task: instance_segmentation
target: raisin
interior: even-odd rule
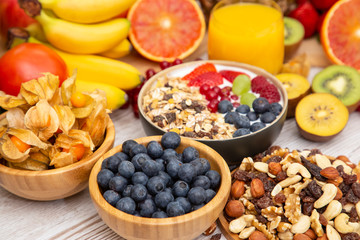
[[[323,224],[321,225],[326,226],[328,223],[327,219],[322,215],[324,214],[320,214],[319,218],[320,224]]]
[[[172,98],[173,98],[173,94],[165,94],[163,98],[163,100],[167,100],[166,101]],[[184,99],[183,101],[185,101]]]
[[[273,205],[273,203],[272,199],[266,196],[265,196],[261,198],[256,202],[256,206],[257,206],[261,209],[263,209]]]
[[[302,199],[306,197],[307,196],[308,196],[306,192],[306,189],[304,189],[299,193],[299,197]]]
[[[262,182],[267,181],[268,177],[266,173],[259,173],[259,175],[258,173],[256,177],[260,179]]]
[[[289,219],[285,216],[283,215],[281,215],[281,222],[290,223]]]
[[[282,148],[280,146],[274,145],[275,146],[270,146],[266,151],[266,155],[269,155],[275,152],[276,151],[280,150]]]
[[[314,204],[312,203],[304,203],[302,207],[302,211],[304,215],[310,216],[314,208]]]
[[[277,156],[270,157],[266,162],[268,165],[270,162],[274,162],[278,163],[283,159],[281,157],[276,155]]]
[[[276,196],[275,194],[274,201],[276,204],[281,204],[285,203],[286,199],[286,196],[282,193],[278,193]]]
[[[176,120],[176,116],[175,112],[171,112],[169,113],[165,113],[166,121],[167,119],[168,123],[171,123],[175,121]]]
[[[346,195],[346,200],[351,203],[356,204],[360,199],[354,194],[353,190],[350,190]]]
[[[305,196],[302,200],[304,203],[307,202],[313,203],[317,200],[313,197],[309,196]]]
[[[343,207],[348,203],[346,197],[344,197],[339,200],[339,201],[342,205]],[[343,211],[345,211],[346,212],[344,208]]]
[[[269,179],[267,179],[267,180],[263,182],[264,188],[266,192],[271,192],[274,188],[276,184],[274,181],[275,180]]]
[[[343,240],[360,240],[360,235],[357,233],[354,232],[352,233],[343,234],[341,238]]]
[[[322,214],[323,213],[326,211],[327,206],[323,206],[325,207],[319,208],[317,209],[318,213]]]
[[[311,195],[315,197],[316,198],[320,198],[322,196],[323,192],[320,187],[314,179],[313,181],[311,181],[307,187],[311,193]]]
[[[261,215],[261,209],[257,204],[256,205],[257,201],[254,203],[255,207],[255,211],[256,211],[258,215]]]
[[[287,178],[287,174],[283,171],[282,171],[278,173],[275,179],[276,182],[280,182],[286,179]]]
[[[235,173],[234,176],[235,179],[241,181],[247,182],[251,181],[251,178],[249,177],[249,173],[246,171],[238,169]]]
[[[356,182],[352,184],[351,188],[355,195],[360,198],[360,183]]]
[[[344,173],[343,176],[343,180],[345,184],[350,185],[356,182],[357,180],[357,175],[355,174],[351,175]]]
[[[192,138],[196,138],[196,134],[194,132],[186,131],[185,131],[183,135],[183,136]]]
[[[317,154],[321,154],[323,153],[319,150],[321,149],[311,149],[309,155],[307,156],[312,156]]]
[[[263,216],[261,215],[257,215],[256,217],[259,222],[265,224],[267,224],[268,220]]]
[[[218,234],[213,234],[215,235],[211,236],[210,240],[220,240],[221,238],[221,233],[216,233]]]
[[[256,162],[261,162],[263,157],[265,156],[261,153],[256,154],[253,158],[253,161]]]
[[[335,168],[338,170],[340,177],[342,177],[345,172],[344,171],[344,166],[340,165]]]
[[[359,217],[358,215],[355,207],[352,207],[349,213],[349,217],[350,217],[349,221],[352,222],[357,222],[359,221]]]
[[[320,181],[326,181],[326,177],[325,179],[321,174],[320,176],[320,172],[322,169],[318,166],[312,163],[302,156],[300,156],[301,160],[303,164],[316,179]]]
[[[344,195],[346,195],[349,191],[351,188],[351,186],[350,185],[346,185],[344,182],[340,184],[339,187],[343,194]]]

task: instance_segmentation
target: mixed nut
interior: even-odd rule
[[[232,233],[239,234],[239,239],[279,239],[283,240],[290,239],[300,240],[323,239],[334,239],[356,240],[360,239],[360,167],[351,162],[344,156],[332,157],[323,154],[317,149],[299,151],[273,146],[266,151],[253,157],[244,158],[239,168],[234,171],[232,175],[233,180],[231,188],[231,195],[224,211],[226,218],[229,222],[229,229]]]

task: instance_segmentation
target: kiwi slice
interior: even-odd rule
[[[304,97],[298,104],[296,108],[295,115],[295,119],[298,127],[302,136],[307,139],[313,141],[317,141],[321,142],[329,140],[338,134],[343,130],[347,123],[349,117],[349,113],[347,108],[338,98],[331,94],[327,93],[314,93]]]
[[[310,93],[310,84],[306,78],[301,75],[293,73],[281,73],[276,76],[280,81],[283,85],[287,93],[288,97],[288,105],[287,118],[294,117],[295,115],[295,109],[299,101],[305,96]]]
[[[286,61],[291,58],[298,49],[301,43],[304,38],[305,33],[303,25],[297,20],[293,18],[288,17],[284,17],[284,35],[285,55],[285,61]]]
[[[337,65],[333,65],[324,69],[317,74],[315,76],[312,82],[312,91],[319,93],[323,92],[332,94],[339,98],[349,110],[349,112],[353,112],[359,104],[360,100],[360,73],[354,68],[347,66]]]

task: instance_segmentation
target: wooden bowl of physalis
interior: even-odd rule
[[[113,146],[115,135],[114,126],[106,109],[106,95],[99,90],[89,93],[76,91],[75,84],[75,75],[64,81],[59,88],[59,77],[49,74],[45,74],[41,77],[22,84],[19,96],[0,95],[0,106],[8,111],[0,116],[0,186],[17,196],[32,200],[47,201],[65,198],[84,190],[88,185],[88,179],[93,166],[99,158]]]
[[[224,159],[214,150],[206,145],[191,139],[181,137],[176,133],[170,132],[160,136],[152,136],[126,141],[121,145],[117,146],[105,154],[95,165],[91,173],[89,181],[89,191],[95,207],[103,220],[114,232],[127,239],[156,239],[187,240],[196,238],[212,225],[223,210],[230,192],[231,178],[228,166]]]

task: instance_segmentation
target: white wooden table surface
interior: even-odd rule
[[[48,202],[40,202],[32,201],[20,198],[0,188],[0,239],[8,240],[15,239],[37,240],[48,239],[123,239],[110,229],[105,224],[98,215],[92,203],[89,193],[87,189],[71,197],[60,200]],[[360,159],[360,112],[355,112],[351,114],[348,124],[345,129],[336,137],[329,142],[321,143],[316,143],[301,139],[294,120],[292,119],[286,121],[279,137],[274,144],[292,149],[320,148],[324,154],[335,156],[340,155],[347,155],[353,162],[358,163]],[[120,144],[125,140],[146,136],[138,119],[134,118],[130,108],[126,110],[117,110],[110,115],[114,122],[116,131],[115,146]],[[313,76],[320,69],[312,69],[309,79],[310,81]],[[210,239],[210,237],[200,236],[195,240],[201,240]],[[222,234],[221,240],[226,240]],[[219,233],[219,228],[214,234]]]

